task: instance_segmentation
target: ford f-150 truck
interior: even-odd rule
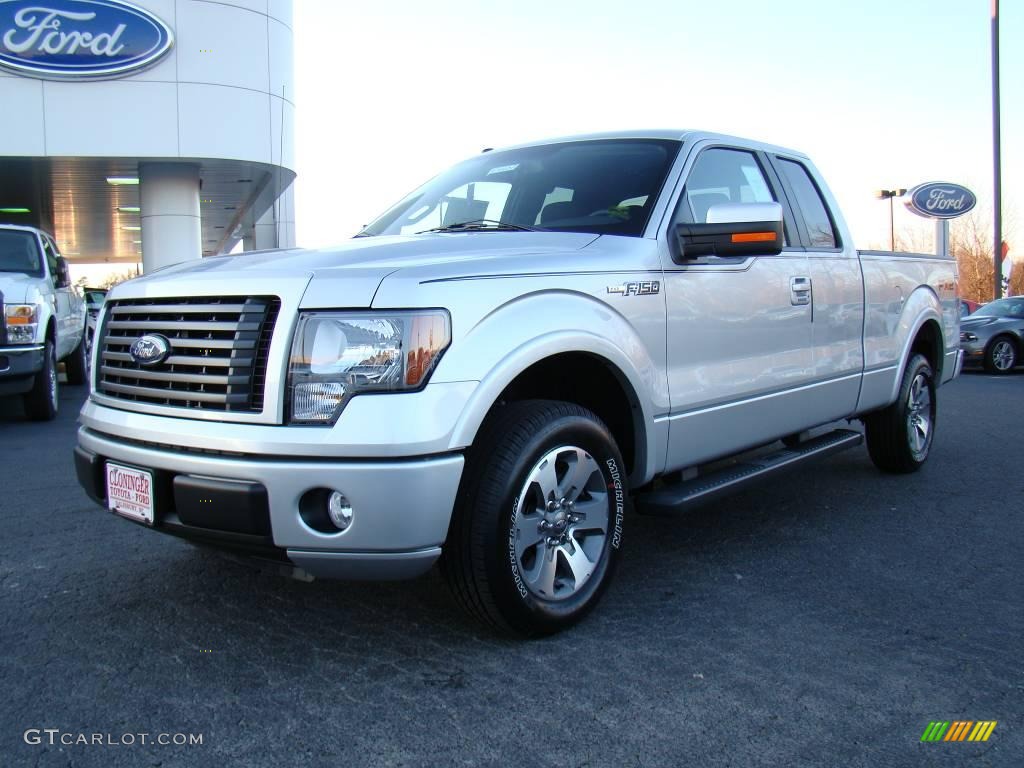
[[[385,578],[416,577],[438,560],[458,600],[476,616],[506,632],[533,635],[557,631],[584,616],[606,588],[627,538],[631,509],[670,515],[774,472],[866,441],[871,460],[883,471],[907,474],[925,464],[935,435],[937,390],[960,372],[957,269],[947,257],[857,251],[826,184],[804,154],[743,139],[699,132],[656,131],[567,138],[483,153],[435,177],[338,248],[263,252],[184,263],[113,289],[100,313],[91,396],[82,411],[75,467],[89,496],[128,520],[201,543],[280,561],[304,577]],[[855,418],[864,422],[864,432],[828,426]]]
[[[57,248],[55,240],[47,233],[34,227],[0,224],[0,382],[0,395],[21,395],[30,419],[49,420],[55,417],[59,405],[58,360],[65,361],[68,383],[81,385],[87,381],[88,351],[84,338],[86,313],[83,299],[70,284],[67,265]]]

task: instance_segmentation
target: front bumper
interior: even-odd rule
[[[26,392],[31,388],[35,375],[42,369],[44,361],[44,349],[43,345],[19,347],[0,347],[0,395],[7,394],[18,394]]]
[[[110,460],[154,473],[155,529],[219,548],[290,562],[314,576],[329,578],[372,579],[412,578],[428,570],[442,551],[463,467],[464,458],[460,453],[407,459],[374,460],[214,454],[122,439],[82,426],[74,459],[80,482],[93,499],[105,505],[104,465]],[[309,504],[309,492],[324,488],[340,490],[349,500],[356,514],[350,527],[342,533],[324,533],[308,526],[300,512],[300,503]]]
[[[961,342],[960,351],[963,357],[963,367],[969,367],[983,365],[985,352],[987,344],[987,340],[980,339],[973,342]]]

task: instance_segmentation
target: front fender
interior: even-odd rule
[[[638,437],[642,436],[643,466],[637,467],[631,482],[638,484],[649,481],[655,475],[658,460],[663,461],[667,433],[654,427],[654,420],[667,406],[667,382],[634,326],[620,314],[591,296],[567,291],[544,291],[519,297],[495,309],[479,321],[446,352],[435,374],[434,381],[480,381],[453,430],[450,449],[464,448],[472,443],[485,417],[502,392],[521,373],[533,364],[562,353],[588,353],[604,360],[634,392],[641,422]]]

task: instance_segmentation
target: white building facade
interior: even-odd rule
[[[37,225],[53,232],[70,263],[142,262],[147,269],[230,251],[242,240],[246,249],[294,246],[294,115],[292,5],[290,0],[0,0],[0,100],[5,114],[0,124],[0,221]]]

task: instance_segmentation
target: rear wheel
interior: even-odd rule
[[[867,447],[873,463],[882,471],[894,473],[910,473],[918,470],[927,459],[934,436],[936,420],[936,391],[933,371],[927,359],[919,354],[911,358],[904,373],[897,400],[887,408],[869,415],[864,419]]]
[[[45,343],[43,368],[37,373],[31,390],[24,395],[24,404],[30,418],[36,421],[48,421],[54,419],[58,410],[58,392],[57,363],[54,342],[48,338]]]
[[[90,347],[87,337],[86,332],[83,332],[83,336],[80,342],[72,353],[66,358],[65,362],[68,384],[73,385],[82,385],[88,382],[89,365],[90,359],[89,357]]]
[[[469,453],[441,566],[456,598],[471,614],[503,632],[527,636],[547,635],[574,624],[593,608],[609,582],[618,559],[627,497],[620,453],[608,429],[594,414],[574,404],[550,401],[522,401],[505,406],[486,423]]]
[[[996,374],[1006,374],[1012,371],[1017,364],[1017,348],[1012,339],[1006,336],[999,336],[991,343],[985,353],[984,364],[987,371]]]

